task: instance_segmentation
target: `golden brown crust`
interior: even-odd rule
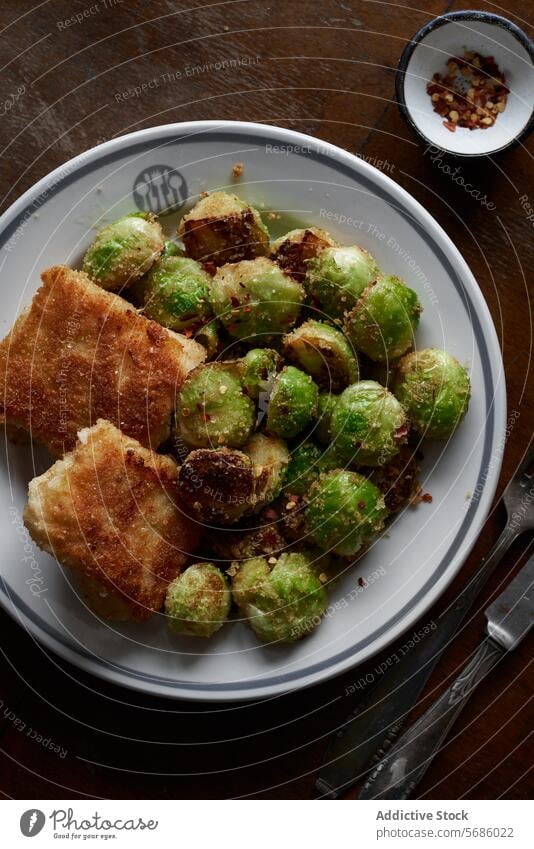
[[[75,446],[77,430],[92,424],[99,418],[106,418],[146,446],[156,447],[167,438],[176,392],[189,370],[204,360],[205,350],[195,342],[173,333],[140,315],[123,299],[98,287],[86,275],[63,266],[56,266],[42,273],[43,284],[35,295],[31,305],[18,319],[12,330],[0,345],[0,413],[10,425],[28,430],[34,438],[48,446],[53,455],[60,456]]]
[[[180,509],[177,486],[178,467],[173,459],[145,448],[108,422],[101,420],[95,426],[80,433],[80,440],[72,452],[56,462],[46,473],[30,482],[24,521],[35,542],[80,576],[89,598],[101,595],[106,603],[99,611],[117,618],[124,618],[125,610],[133,618],[141,621],[162,608],[168,584],[180,573],[187,559],[198,543],[198,530]]]

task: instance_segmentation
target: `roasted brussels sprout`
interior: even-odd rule
[[[333,445],[346,464],[361,466],[382,466],[392,459],[406,440],[408,432],[407,418],[403,407],[391,392],[374,381],[362,381],[347,388],[340,396],[334,408],[331,419],[331,430]]]
[[[281,336],[293,326],[299,314],[304,296],[303,288],[296,280],[282,271],[273,261],[263,257],[226,265],[218,269],[211,282],[210,294],[213,311],[233,337],[246,340],[258,347],[268,346],[279,341]]]
[[[272,556],[280,553],[287,548],[287,542],[281,534],[278,525],[270,521],[263,524],[262,519],[255,516],[252,520],[254,527],[220,528],[209,535],[209,544],[214,553],[224,560],[240,562],[244,560],[259,556]],[[230,573],[236,569],[236,563]]]
[[[420,435],[434,439],[447,439],[454,432],[467,412],[470,396],[470,380],[466,369],[453,357],[444,351],[436,349],[425,349],[407,355],[400,360],[393,389],[399,400],[406,410],[413,428]]]
[[[256,432],[243,447],[243,451],[249,456],[253,464],[254,478],[255,512],[277,497],[281,490],[289,461],[289,453],[285,440]]]
[[[285,356],[303,370],[312,376],[320,387],[337,393],[359,379],[359,369],[357,357],[350,344],[341,331],[324,322],[308,320],[283,338]]]
[[[309,490],[311,485],[317,478],[321,471],[321,463],[322,450],[314,443],[308,440],[293,447],[291,451],[284,487],[285,492],[301,496],[306,494]]]
[[[269,234],[261,219],[259,212],[233,194],[222,192],[215,192],[200,199],[190,212],[183,217],[178,229],[178,234],[185,246],[186,254],[194,259],[217,266],[268,254],[269,248]]]
[[[189,453],[181,465],[178,475],[178,490],[185,511],[199,522],[224,526],[233,524],[252,511],[255,504],[255,471],[250,457],[242,451],[235,449],[223,448],[219,449],[197,449]]]
[[[317,256],[308,261],[305,282],[306,290],[312,302],[323,314],[321,318],[341,320],[345,311],[351,310],[355,305],[361,293],[380,273],[374,258],[365,250],[357,246],[348,247],[330,247],[322,249]]]
[[[413,343],[415,331],[418,325],[422,308],[416,293],[404,284],[399,278],[391,276],[383,276],[363,291],[355,307],[345,318],[345,332],[356,349],[363,352],[371,359],[377,361],[391,360],[404,354]]]
[[[385,504],[389,515],[396,513],[405,507],[420,500],[426,500],[421,495],[421,488],[418,482],[418,474],[419,470],[417,459],[409,445],[404,445],[391,461],[383,467],[376,468],[373,472],[371,478],[384,496]]]
[[[276,374],[280,369],[282,365],[282,358],[275,350],[266,348],[254,348],[247,352],[241,361],[242,379],[244,387],[250,397],[257,401],[262,393],[269,393]]]
[[[164,240],[161,226],[153,214],[139,212],[124,216],[104,227],[97,235],[84,256],[83,269],[95,283],[107,290],[117,291],[132,284],[143,276],[160,256],[164,246]]]
[[[218,323],[215,319],[204,324],[195,334],[194,339],[198,342],[206,349],[207,355],[207,359],[214,357],[217,352],[219,346]]]
[[[305,228],[292,230],[271,244],[271,258],[285,271],[301,281],[306,274],[308,260],[314,258],[322,248],[335,246],[335,242],[327,232],[318,228]]]
[[[258,637],[265,642],[292,642],[309,634],[319,624],[328,602],[328,594],[317,574],[313,562],[313,555],[302,552],[281,554],[271,571],[265,560],[258,558],[244,562],[232,581],[233,597]]]
[[[165,602],[165,612],[169,618],[170,628],[177,633],[190,636],[209,637],[219,630],[227,619],[230,611],[232,597],[229,583],[224,574],[211,562],[201,562],[190,566],[169,584]]]
[[[177,396],[176,424],[179,434],[186,444],[193,447],[241,447],[247,440],[253,431],[255,420],[255,409],[253,401],[246,395],[242,386],[238,364],[231,362],[214,362],[199,366],[190,372],[180,389]]]
[[[318,402],[318,389],[311,377],[293,366],[285,366],[275,379],[269,400],[266,424],[267,431],[271,434],[286,439],[293,438],[309,424],[316,415]]]
[[[382,529],[387,513],[382,495],[376,486],[360,474],[349,471],[332,471],[321,476],[313,485],[309,493],[304,514],[305,529],[314,543],[322,550],[326,552],[332,551],[342,556],[352,556],[378,532]]]
[[[178,332],[197,327],[212,313],[209,298],[209,290],[210,278],[199,263],[187,257],[175,256],[168,256],[158,260],[152,267],[147,277],[144,289],[144,298],[143,311],[146,316],[168,328]]]
[[[319,395],[316,419],[314,426],[313,435],[322,445],[329,445],[332,440],[331,429],[330,431],[332,414],[337,401],[338,396],[327,392],[322,392]]]

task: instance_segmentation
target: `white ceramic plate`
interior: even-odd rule
[[[468,415],[450,443],[429,445],[424,455],[422,483],[434,501],[400,515],[357,567],[334,588],[327,617],[312,636],[291,646],[264,647],[243,623],[230,623],[208,642],[171,636],[162,617],[156,616],[147,624],[119,626],[101,622],[80,602],[65,572],[33,545],[21,523],[28,479],[44,470],[50,461],[42,449],[5,443],[0,482],[1,600],[7,611],[45,645],[81,668],[119,684],[169,697],[210,700],[236,700],[263,697],[313,684],[363,662],[409,628],[438,597],[463,564],[485,520],[498,479],[505,424],[505,384],[498,342],[488,309],[474,278],[455,246],[425,209],[384,174],[349,153],[288,130],[256,124],[225,122],[198,122],[163,126],[134,133],[101,145],[61,167],[20,198],[0,220],[0,256],[3,336],[39,285],[39,271],[56,263],[77,263],[92,238],[94,226],[140,205],[179,206],[187,196],[194,200],[200,191],[230,188],[265,209],[292,211],[299,218],[327,228],[344,243],[357,243],[373,252],[383,270],[401,276],[417,291],[424,307],[417,345],[443,347],[469,366],[474,391]],[[234,187],[231,167],[243,161],[245,174]],[[156,177],[150,197],[142,190],[148,171]],[[369,579],[365,590],[358,587],[358,577]]]

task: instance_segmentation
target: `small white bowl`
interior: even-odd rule
[[[495,14],[473,11],[462,11],[444,15],[432,20],[415,35],[404,50],[399,62],[396,79],[396,93],[401,112],[408,124],[426,144],[457,156],[480,156],[496,153],[525,138],[534,126],[534,44],[515,24]],[[435,72],[445,72],[447,60],[453,56],[462,57],[466,51],[474,51],[484,56],[492,56],[505,76],[506,84],[510,91],[505,111],[499,115],[494,125],[487,129],[473,129],[458,127],[453,133],[443,125],[444,118],[435,112],[426,87]]]

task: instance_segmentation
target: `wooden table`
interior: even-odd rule
[[[13,95],[0,123],[4,205],[8,205],[42,176],[71,157],[111,137],[151,125],[193,119],[233,119],[260,121],[297,129],[368,157],[426,206],[460,248],[476,276],[492,311],[506,363],[509,410],[514,419],[506,452],[499,493],[521,459],[532,433],[532,375],[528,370],[532,347],[527,284],[534,265],[533,223],[527,221],[518,197],[525,192],[532,196],[532,141],[495,159],[462,165],[462,173],[496,204],[489,212],[425,155],[403,123],[394,100],[395,65],[408,38],[432,16],[464,5],[427,0],[421,12],[382,0],[233,0],[206,4],[198,0],[154,0],[150,3],[113,0],[2,0],[0,56],[3,73],[2,97]],[[310,690],[258,704],[228,707],[168,702],[123,691],[80,673],[43,649],[5,613],[0,614],[3,650],[0,675],[1,790],[6,797],[223,798],[227,797],[308,798],[327,736],[355,705],[344,695],[345,685],[366,672],[365,667]],[[529,781],[527,753],[530,645],[526,642],[480,687],[418,791],[421,798],[528,798]],[[529,537],[519,540],[433,677],[427,695],[436,694],[479,641],[485,603],[500,582],[524,561]],[[496,505],[480,540],[447,597],[463,585],[501,530],[504,512]],[[167,73],[176,75],[168,84],[125,99],[119,94]],[[521,0],[505,0],[504,13],[532,34]],[[216,66],[224,59],[240,60],[229,67]]]

